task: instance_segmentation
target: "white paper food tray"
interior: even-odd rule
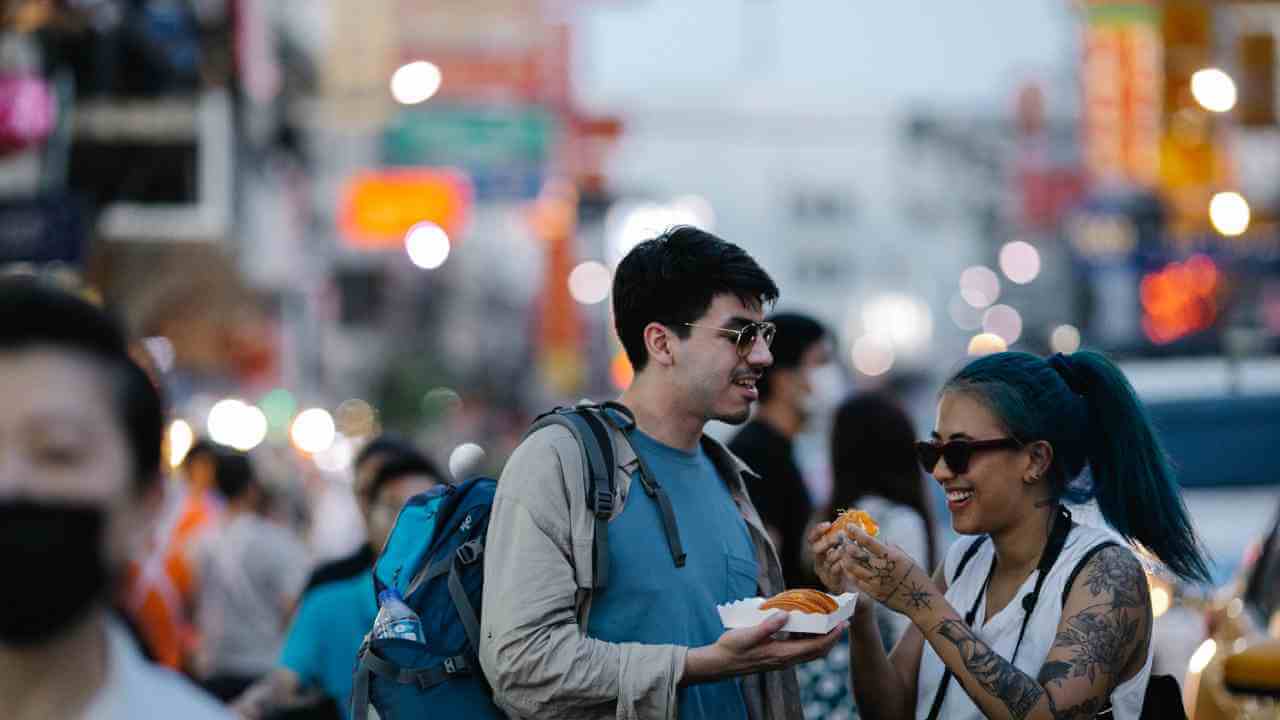
[[[836,627],[839,623],[849,618],[854,610],[857,593],[848,592],[838,596],[830,595],[838,604],[837,610],[828,614],[814,614],[788,610],[788,622],[783,626],[782,631],[814,634],[826,634]],[[765,602],[767,598],[756,597],[739,600],[725,605],[718,605],[717,609],[724,627],[728,629],[756,626],[779,609],[760,610],[759,606]]]

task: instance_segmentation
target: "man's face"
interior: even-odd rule
[[[692,322],[700,327],[689,328],[689,336],[683,340],[676,338],[671,343],[675,381],[688,410],[705,418],[739,425],[750,416],[751,404],[759,398],[755,382],[774,359],[762,339],[758,338],[745,357],[740,356],[736,345],[737,335],[717,329],[738,330],[750,323],[762,321],[762,308],[747,306],[733,294],[716,295],[704,315]]]
[[[397,515],[406,502],[413,496],[427,491],[439,484],[433,477],[423,474],[414,474],[401,476],[381,486],[375,497],[371,498],[368,520],[368,531],[370,544],[378,551],[382,548],[394,525]]]
[[[101,547],[84,550],[100,552],[108,570],[119,573],[148,530],[158,503],[156,492],[141,498],[137,493],[127,437],[114,410],[110,377],[88,359],[60,349],[38,348],[0,353],[0,396],[6,399],[0,406],[0,502],[24,501],[55,506],[77,505],[100,509],[105,515]]]

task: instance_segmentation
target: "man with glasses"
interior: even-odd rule
[[[582,453],[569,431],[556,425],[535,431],[512,453],[499,482],[486,541],[480,659],[499,706],[514,718],[802,718],[794,664],[826,654],[842,631],[799,639],[774,639],[786,618],[782,613],[756,627],[725,632],[715,606],[743,598],[777,593],[784,588],[777,554],[743,486],[750,469],[702,430],[710,419],[742,424],[758,397],[757,382],[773,359],[769,349],[776,327],[762,319],[764,308],[779,296],[774,282],[743,250],[699,229],[680,226],[634,248],[617,267],[613,288],[615,327],[636,373],[620,401],[633,415],[609,410],[616,467],[608,534],[607,585],[595,588],[592,559],[594,516],[585,504]]]

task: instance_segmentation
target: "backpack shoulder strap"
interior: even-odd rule
[[[1114,541],[1104,541],[1094,546],[1085,552],[1072,570],[1064,586],[1061,599],[1061,604],[1065,607],[1069,594],[1078,575],[1098,552],[1109,547],[1121,545]]]
[[[592,559],[592,590],[600,590],[607,586],[609,573],[608,524],[614,510],[614,452],[608,429],[597,415],[593,406],[582,406],[574,408],[557,408],[536,418],[525,437],[547,426],[558,425],[567,428],[573,435],[581,450],[585,477],[586,501],[595,518]]]

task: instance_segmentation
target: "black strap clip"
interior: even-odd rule
[[[594,498],[593,509],[596,517],[602,519],[611,519],[614,508],[614,496],[610,489],[602,488],[597,488]]]
[[[462,544],[456,549],[456,555],[459,561],[463,565],[469,565],[475,562],[481,557],[483,550],[481,545],[477,540]]]

